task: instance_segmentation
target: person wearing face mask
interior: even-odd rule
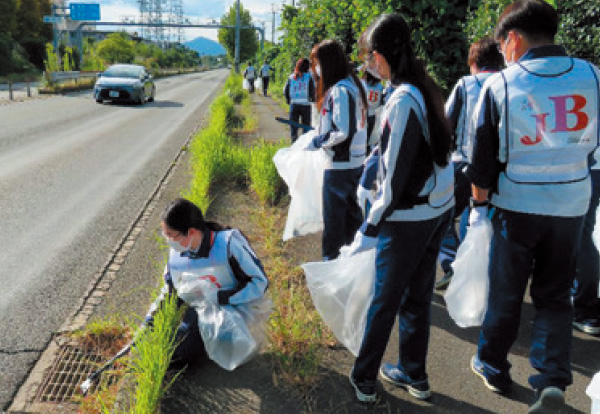
[[[498,72],[504,63],[493,36],[487,36],[473,43],[469,49],[468,64],[471,74],[463,77],[457,82],[446,102],[445,109],[453,131],[454,145],[455,149],[452,156],[455,178],[455,205],[454,216],[444,238],[438,259],[444,275],[435,285],[435,289],[446,289],[450,282],[453,274],[452,264],[456,256],[457,250],[466,233],[469,211],[468,207],[471,190],[470,184],[463,171],[467,164],[472,138],[472,115],[483,84],[492,74]],[[459,234],[457,234],[455,222],[460,217],[459,228]]]
[[[368,108],[367,129],[367,153],[370,153],[371,149],[377,143],[373,142],[377,139],[376,135],[372,138],[373,129],[374,129],[377,110],[383,105],[383,92],[384,88],[381,82],[381,79],[374,76],[367,70],[365,69],[362,77],[363,85],[365,89],[369,106]]]
[[[310,143],[306,150],[322,150],[327,156],[323,182],[323,214],[322,255],[324,260],[332,260],[337,257],[342,246],[350,243],[362,220],[362,214],[356,198],[356,193],[366,154],[367,135],[366,128],[368,102],[364,89],[345,53],[340,43],[334,40],[325,40],[314,47],[311,52],[310,59],[313,71],[318,78],[316,96],[320,116],[316,136]]]
[[[180,305],[188,305],[177,331],[176,346],[172,359],[173,365],[180,366],[196,361],[205,355],[205,343],[200,331],[198,314],[195,306],[199,303],[206,302],[212,305],[237,307],[241,305],[258,303],[265,298],[268,281],[262,265],[247,240],[239,230],[224,227],[214,222],[205,221],[202,212],[195,204],[185,199],[176,199],[168,205],[162,216],[161,226],[163,234],[170,248],[164,276],[164,285],[158,297],[149,309],[146,318],[146,324],[152,326],[152,316],[159,307],[167,295],[176,294]],[[196,289],[183,295],[182,291],[190,280],[202,283],[202,289]]]
[[[529,413],[559,412],[564,404],[564,391],[572,383],[571,354],[573,312],[571,289],[585,214],[590,204],[591,190],[589,163],[600,139],[598,126],[600,70],[591,63],[568,56],[563,47],[553,44],[559,22],[557,11],[544,0],[518,0],[507,6],[501,14],[495,30],[495,36],[508,67],[488,79],[483,87],[474,115],[476,122],[472,153],[465,173],[473,185],[469,225],[478,225],[488,213],[489,206],[495,206],[492,220],[493,233],[490,248],[488,309],[481,327],[477,353],[471,358],[471,369],[491,391],[506,393],[512,385],[508,353],[518,334],[523,298],[528,286],[536,313],[532,326],[529,360],[536,373],[528,379],[535,393]]]
[[[359,39],[359,49],[368,70],[393,84],[394,90],[385,103],[377,129],[379,137],[376,179],[378,191],[363,223],[350,246],[342,251],[342,255],[353,255],[372,248],[376,249],[376,278],[373,297],[367,311],[365,331],[360,348],[349,377],[357,399],[363,402],[377,401],[376,380],[378,373],[382,379],[406,390],[416,399],[428,399],[431,395],[426,366],[431,315],[431,301],[434,287],[437,255],[454,207],[454,176],[451,161],[451,131],[444,112],[444,101],[440,89],[426,70],[424,62],[415,55],[411,41],[411,33],[405,20],[398,14],[385,14],[376,19]],[[397,315],[399,317],[400,341],[398,362],[380,364]]]

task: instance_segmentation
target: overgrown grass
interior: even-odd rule
[[[248,93],[244,90],[242,85],[243,81],[242,75],[236,74],[232,71],[225,84],[224,88],[225,92],[233,102],[235,104],[240,104],[244,98],[248,96]]]
[[[272,275],[270,291],[274,305],[274,309],[270,319],[268,332],[271,351],[280,370],[280,375],[284,382],[295,387],[300,386],[302,391],[313,386],[319,373],[320,357],[320,349],[334,342],[332,334],[323,324],[321,319],[313,305],[311,297],[304,280],[303,270],[296,264],[292,262],[285,253],[285,247],[281,239],[282,228],[277,223],[285,212],[275,207],[265,207],[256,215],[253,224],[259,228],[264,238],[264,263],[268,274]]]
[[[94,78],[87,78],[68,80],[60,82],[51,82],[44,78],[45,82],[44,86],[39,88],[38,91],[41,94],[49,94],[71,92],[83,90],[90,89],[95,85],[96,79]]]
[[[269,143],[264,140],[260,140],[250,148],[250,161],[248,171],[252,188],[263,205],[274,205],[283,191],[283,182],[278,173],[275,166],[272,161],[274,155],[279,149],[287,146],[286,142],[282,140],[277,143]]]
[[[240,110],[242,118],[240,132],[246,132],[253,131],[257,128],[258,124],[258,120],[253,110],[252,101],[247,93],[242,101]]]
[[[134,414],[153,414],[157,412],[160,400],[170,385],[177,377],[172,378],[166,385],[163,380],[167,372],[176,343],[177,328],[182,317],[183,307],[177,308],[177,295],[169,295],[165,299],[159,311],[154,315],[153,328],[145,330],[133,351],[129,367],[133,375],[135,392],[129,413]]]
[[[210,108],[210,118],[209,125],[198,134],[190,143],[189,147],[193,177],[189,189],[182,195],[198,205],[202,211],[206,212],[212,200],[210,196],[210,188],[214,183],[225,180],[232,180],[239,183],[245,182],[247,175],[247,170],[249,162],[249,155],[230,137],[234,114],[234,108],[233,101],[225,94],[221,94],[213,103]]]

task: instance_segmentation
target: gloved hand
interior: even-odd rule
[[[357,197],[358,203],[362,210],[363,208],[364,210],[367,200],[372,206],[374,199],[374,197],[372,191],[366,188],[359,184],[358,188],[357,189]]]
[[[365,236],[362,232],[358,231],[355,236],[354,241],[348,246],[343,246],[340,252],[340,256],[347,257],[351,256],[370,249],[375,248],[377,244],[378,238],[376,237]]]
[[[488,214],[488,206],[481,206],[479,207],[472,207],[469,216],[469,225],[470,227],[474,227],[482,224],[483,222],[486,218]]]

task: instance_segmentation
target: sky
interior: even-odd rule
[[[214,20],[219,22],[222,17],[236,1],[232,0],[182,0],[184,19],[188,19],[193,24],[208,24]],[[276,1],[264,0],[240,0],[240,4],[246,9],[250,11],[254,25],[262,26],[264,22],[266,40],[272,40],[273,35],[272,30],[273,14],[271,10],[275,9],[275,30],[274,37],[277,42],[277,28],[280,23],[280,16],[283,0]],[[139,0],[103,0],[99,1],[89,0],[84,0],[85,3],[100,3],[101,20],[106,21],[122,21],[127,18],[131,20],[139,20]],[[217,29],[185,29],[183,33],[185,42],[201,36],[217,41]],[[128,31],[138,31],[140,28],[127,28]],[[287,4],[291,4],[291,0],[287,0]]]

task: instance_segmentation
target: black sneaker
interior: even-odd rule
[[[511,378],[491,377],[488,378],[484,366],[476,354],[471,359],[470,365],[473,372],[482,379],[487,388],[494,392],[501,394],[506,393],[509,389],[512,382]]]
[[[445,290],[448,286],[453,276],[453,269],[450,269],[449,271],[445,273],[441,279],[435,283],[435,289],[438,290]]]
[[[560,413],[561,409],[564,407],[565,403],[564,395],[562,390],[556,387],[550,386],[536,392],[536,397],[534,403],[530,406],[528,413],[532,414],[534,413],[541,414]]]
[[[593,318],[589,318],[585,319],[573,319],[573,326],[580,331],[592,335],[600,335],[600,320]]]
[[[367,381],[357,382],[353,377],[353,371],[351,371],[349,377],[350,382],[355,391],[356,397],[360,402],[373,403],[377,401],[376,385],[376,381]]]
[[[393,364],[385,363],[380,368],[379,372],[381,377],[386,381],[407,390],[411,395],[418,399],[423,400],[430,398],[431,392],[428,381],[427,379],[419,381],[414,381],[403,371]]]

